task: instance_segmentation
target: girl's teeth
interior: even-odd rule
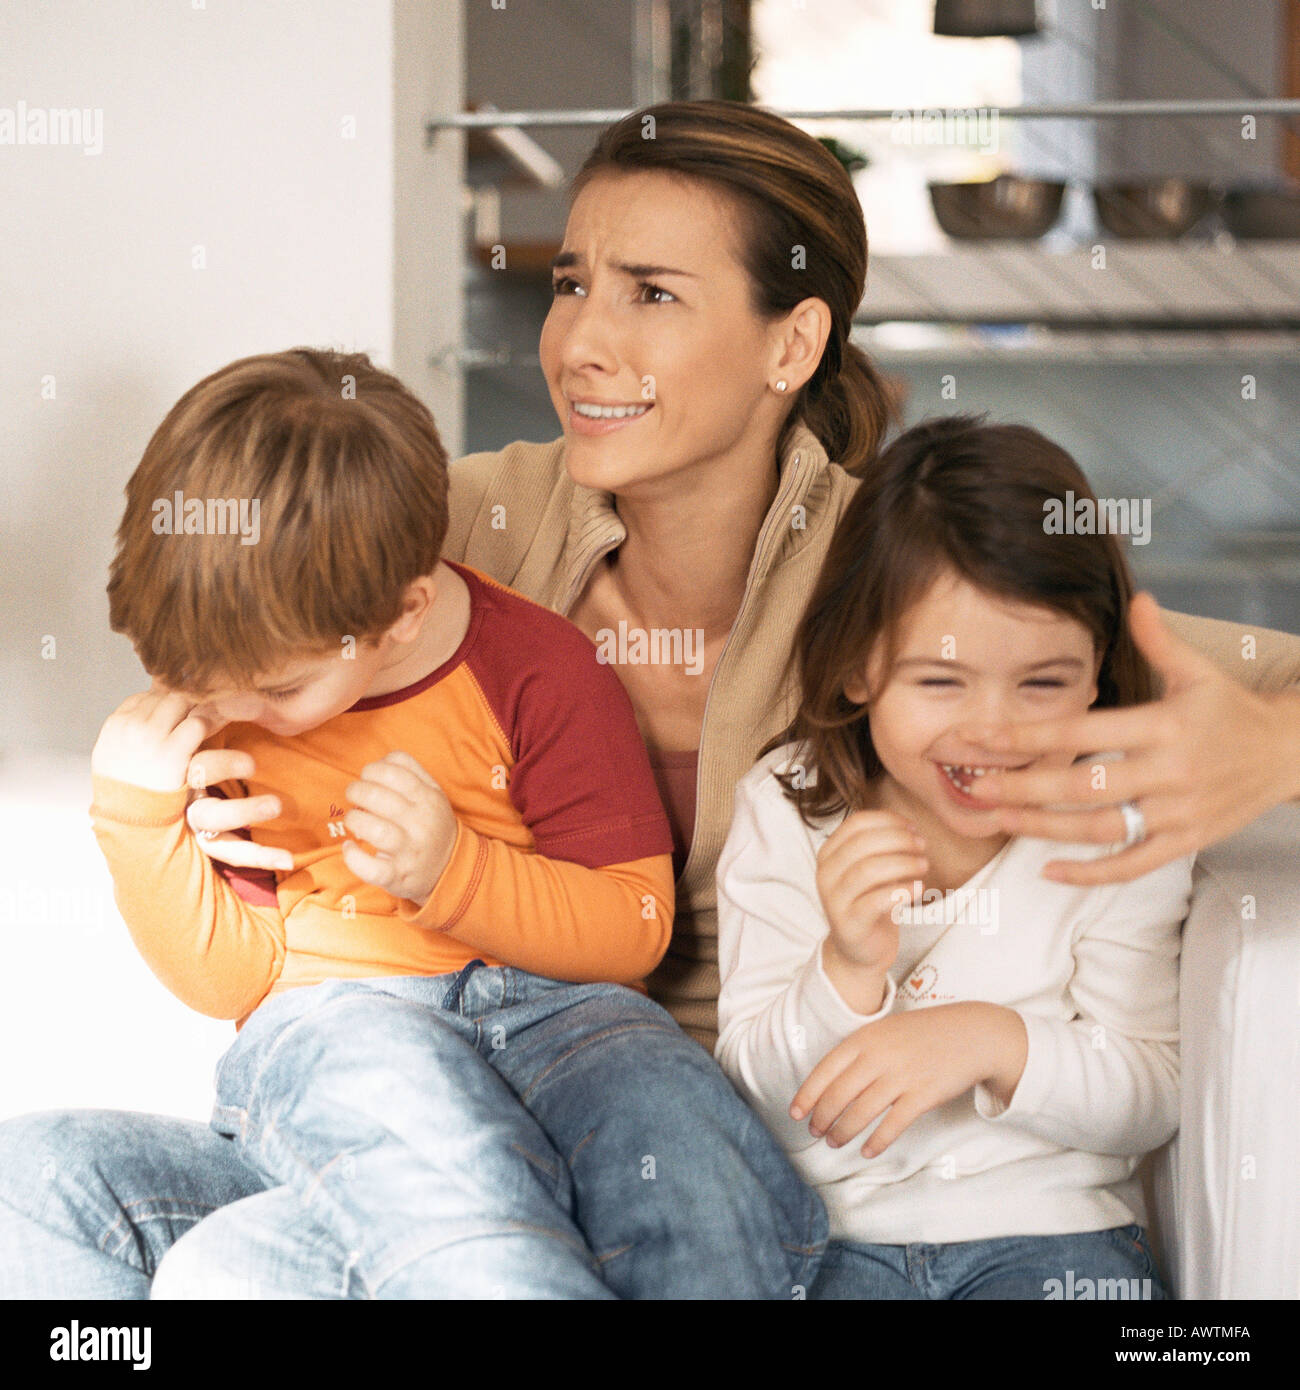
[[[644,414],[650,407],[646,405],[610,407],[574,402],[573,406],[574,412],[588,418],[597,419],[619,419]]]
[[[970,792],[969,779],[984,775],[988,769],[983,767],[973,767],[961,765],[940,765],[952,783],[964,792]]]

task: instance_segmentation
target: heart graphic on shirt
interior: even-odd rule
[[[907,979],[904,992],[918,998],[923,998],[932,992],[937,982],[937,970],[935,966],[927,964],[910,974]]]

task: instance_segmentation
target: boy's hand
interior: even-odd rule
[[[824,1056],[796,1093],[789,1112],[796,1121],[812,1110],[808,1128],[815,1138],[824,1134],[831,1148],[850,1142],[885,1111],[889,1111],[861,1150],[865,1157],[879,1156],[915,1119],[985,1081],[1004,1105],[1009,1104],[1023,1071],[1027,1055],[1027,1033],[1016,1011],[985,1002],[962,1002],[897,1013],[863,1026]]]
[[[882,980],[899,949],[899,927],[892,913],[900,890],[912,897],[912,885],[929,862],[923,857],[924,843],[901,816],[886,811],[861,811],[850,814],[819,849],[815,884],[830,928],[822,958],[834,984],[841,989],[842,978],[875,976]]]
[[[226,722],[200,709],[199,701],[156,685],[151,690],[130,696],[106,719],[91,755],[92,773],[155,791],[173,791],[184,787],[190,758],[204,740],[210,737]]]
[[[360,778],[348,786],[345,793],[355,808],[344,816],[344,825],[354,836],[371,844],[379,853],[369,854],[352,841],[345,841],[341,849],[347,867],[358,877],[398,897],[422,904],[427,900],[451,857],[459,825],[448,799],[431,776],[408,753],[397,751],[363,768]]]
[[[255,761],[248,752],[232,749],[202,749],[191,758],[186,777],[191,793],[186,818],[200,848],[210,859],[236,867],[288,872],[294,869],[294,858],[288,851],[255,842],[245,834],[250,826],[279,817],[281,810],[279,798],[272,795],[225,797],[209,795],[205,788],[225,782],[249,780],[255,775]]]

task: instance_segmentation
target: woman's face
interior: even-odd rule
[[[779,373],[781,322],[767,324],[751,311],[746,273],[737,258],[736,217],[728,199],[700,183],[657,172],[597,176],[575,199],[553,277],[554,298],[541,334],[540,357],[551,398],[565,433],[569,475],[582,484],[620,493],[696,467],[714,470],[720,461],[751,468],[754,458],[770,457],[795,380],[782,398],[768,388]],[[602,407],[607,418],[588,418]],[[610,419],[610,406],[625,413]]]

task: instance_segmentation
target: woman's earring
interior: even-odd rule
[[[784,392],[787,388],[787,382],[784,380],[778,380],[775,384],[775,389],[779,392]]]

